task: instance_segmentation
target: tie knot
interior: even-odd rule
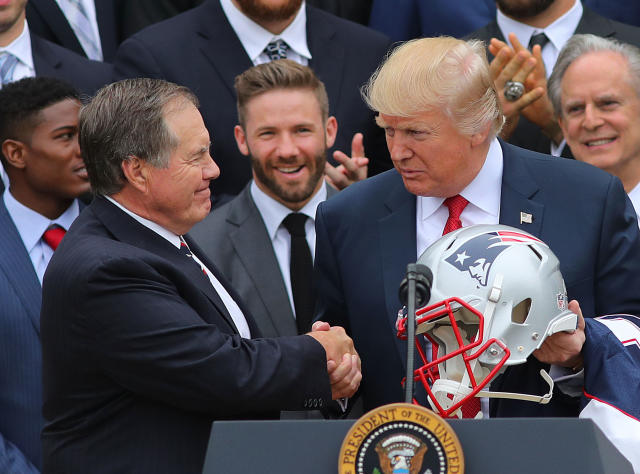
[[[308,217],[302,213],[289,213],[283,221],[283,225],[289,232],[292,236],[297,237],[306,237],[305,224]]]
[[[529,50],[533,50],[532,49],[534,45],[539,45],[541,49],[550,41],[549,39],[544,32],[542,32],[531,36],[529,44]]]
[[[272,61],[283,59],[287,57],[287,53],[289,46],[285,41],[281,39],[276,40],[271,42],[265,47],[264,51],[270,59]]]
[[[443,204],[448,208],[449,212],[449,217],[452,219],[458,219],[468,203],[466,199],[460,195],[456,195],[445,199]]]
[[[66,233],[64,229],[58,225],[52,225],[45,231],[42,237],[45,243],[51,247],[55,251]]]
[[[18,62],[18,58],[12,54],[5,51],[0,54],[0,83],[3,85],[8,83],[12,81],[13,77],[13,72]]]

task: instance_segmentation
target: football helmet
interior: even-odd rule
[[[563,330],[575,330],[578,316],[569,310],[565,285],[559,269],[559,261],[547,245],[537,238],[521,230],[502,225],[476,225],[457,230],[444,236],[430,246],[417,261],[433,271],[433,282],[429,301],[416,311],[416,345],[423,365],[414,372],[414,379],[424,385],[432,409],[444,417],[461,416],[460,406],[472,397],[500,397],[548,403],[553,392],[553,381],[545,371],[540,372],[550,389],[546,396],[490,391],[488,384],[508,366],[524,363],[529,355],[542,344],[547,336]],[[398,336],[406,339],[406,318],[398,317]],[[431,348],[425,348],[424,336],[431,344]]]

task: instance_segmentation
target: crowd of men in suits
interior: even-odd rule
[[[451,198],[464,202],[456,218],[463,225],[502,223],[520,228],[544,240],[559,257],[568,292],[586,318],[615,313],[640,314],[640,230],[640,49],[640,29],[599,15],[579,0],[548,0],[544,2],[473,2],[488,25],[470,16],[465,39],[425,38],[393,48],[390,37],[312,6],[355,16],[338,2],[223,0],[133,2],[98,0],[10,0],[0,7],[0,132],[2,170],[0,216],[4,245],[0,259],[0,472],[200,472],[212,420],[275,417],[281,412],[312,410],[325,416],[348,416],[403,398],[400,384],[406,365],[405,344],[394,336],[398,286],[407,266],[441,235],[452,215]],[[501,391],[541,393],[535,374],[544,366],[578,367],[587,334],[580,327],[575,333],[554,335],[553,342],[570,350],[548,351],[509,371],[497,382]],[[556,387],[552,404],[540,405],[510,400],[492,400],[488,416],[578,416],[578,402]],[[379,20],[386,2],[359,2]]]

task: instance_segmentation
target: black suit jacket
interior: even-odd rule
[[[213,194],[219,200],[224,195],[237,195],[251,178],[250,162],[238,151],[232,129],[237,123],[234,77],[253,65],[236,34],[227,20],[218,0],[207,0],[200,6],[168,20],[149,27],[125,41],[120,47],[114,63],[116,79],[127,77],[146,77],[161,78],[187,86],[195,92],[200,101],[200,110],[213,141],[212,155],[221,169],[221,176],[213,184]],[[312,57],[310,65],[325,84],[330,102],[330,113],[337,117],[339,128],[334,148],[350,153],[353,134],[360,131],[364,134],[366,155],[370,158],[370,173],[391,168],[383,132],[374,122],[374,116],[361,99],[359,89],[367,80],[385,54],[389,46],[388,38],[377,32],[307,5],[307,40]]]
[[[86,57],[86,54],[66,17],[55,0],[29,0],[26,6],[26,15],[30,30],[48,40]],[[120,39],[119,26],[117,22],[117,11],[120,0],[95,0],[96,17],[97,21],[104,61],[111,62],[115,55]]]
[[[36,76],[54,77],[68,82],[74,86],[80,93],[91,96],[100,88],[111,81],[112,73],[112,68],[110,64],[90,60],[64,48],[39,37],[31,32],[32,54]]]
[[[574,34],[592,34],[606,38],[611,38],[640,47],[640,28],[621,23],[604,17],[583,5],[583,14]],[[542,133],[538,126],[521,116],[515,131],[509,141],[513,144],[531,150],[547,154],[550,154],[550,139]],[[482,28],[470,34],[467,38],[473,38],[482,40],[488,43],[492,37],[506,41],[495,19]],[[564,146],[563,156],[571,157],[569,146]],[[493,59],[492,55],[488,52],[489,60]]]
[[[279,410],[323,406],[331,397],[324,349],[307,335],[276,339],[241,339],[218,294],[197,265],[166,240],[137,221],[100,196],[77,219],[54,254],[44,278],[41,317],[41,336],[43,355],[43,393],[45,425],[43,432],[43,471],[54,473],[201,473],[211,422],[215,420],[277,416]],[[187,241],[195,253],[231,293],[235,294],[194,242]],[[243,310],[253,336],[260,334],[249,312]]]
[[[403,392],[400,383],[406,372],[406,342],[397,339],[395,325],[399,307],[398,288],[408,264],[417,261],[416,226],[416,197],[405,189],[401,176],[394,170],[353,185],[319,206],[316,217],[316,241],[315,280],[318,292],[318,319],[344,326],[353,340],[362,360],[363,379],[360,389],[366,411],[382,404],[403,401]],[[501,142],[504,159],[499,222],[529,232],[547,243],[559,259],[569,298],[579,301],[585,317],[619,313],[640,314],[640,235],[634,210],[618,178],[585,163],[558,159],[521,149]],[[578,416],[577,400],[567,400],[556,387],[553,400],[547,405],[507,400],[491,400],[492,416]],[[537,371],[542,365],[531,357],[529,363],[510,368],[508,376],[492,389],[537,394],[547,393]],[[520,222],[520,212],[532,214],[532,224]]]

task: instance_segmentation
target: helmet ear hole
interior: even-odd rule
[[[531,305],[531,298],[527,298],[514,306],[512,311],[511,318],[513,323],[524,324],[529,314],[530,309]]]

